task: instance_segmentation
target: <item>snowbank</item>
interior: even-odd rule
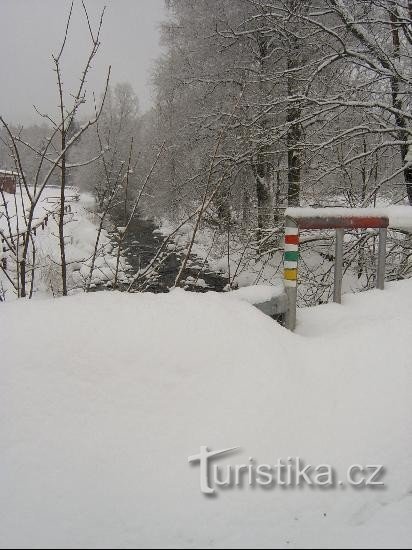
[[[177,290],[165,295],[104,293],[78,295],[64,299],[0,304],[0,389],[0,546],[5,547],[221,547],[314,548],[410,547],[412,532],[412,443],[410,438],[412,375],[409,343],[412,332],[412,280],[390,285],[387,291],[344,297],[344,306],[332,304],[300,312],[297,335],[288,332],[246,302],[214,294],[195,294]],[[187,457],[197,453],[202,444],[214,450],[240,446],[240,452],[221,463],[247,463],[250,456],[264,464],[298,456],[310,464],[330,463],[341,473],[351,464],[382,464],[386,466],[385,489],[328,488],[229,488],[220,490],[216,498],[207,498],[199,492],[199,466],[188,466]]]
[[[274,285],[253,285],[235,290],[229,293],[230,296],[247,302],[251,304],[259,304],[267,302],[284,294],[284,286],[282,281],[276,281]]]

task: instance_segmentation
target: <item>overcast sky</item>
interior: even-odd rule
[[[59,49],[71,0],[0,0],[0,113],[10,122],[28,123],[36,120],[32,104],[45,112],[52,112],[57,106],[56,81],[51,55]],[[153,61],[160,53],[158,26],[165,16],[164,0],[85,0],[92,22],[97,23],[101,9],[107,6],[102,35],[102,44],[89,77],[87,89],[100,95],[103,90],[107,68],[112,64],[112,83],[129,81],[139,97],[142,110],[147,109],[151,103],[150,72]],[[82,67],[87,59],[90,39],[80,0],[76,0],[67,49],[63,61],[64,85],[73,87],[78,83]]]

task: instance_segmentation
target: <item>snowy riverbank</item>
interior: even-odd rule
[[[64,232],[69,291],[75,293],[81,291],[87,286],[110,286],[114,279],[117,262],[117,249],[107,230],[109,224],[105,224],[98,236],[98,230],[100,221],[93,196],[88,193],[75,194],[72,188],[68,188],[66,196],[66,208]],[[35,210],[31,239],[35,249],[35,256],[30,245],[28,258],[30,273],[34,262],[35,266],[33,286],[34,295],[59,294],[61,287],[59,235],[58,225],[60,208],[59,189],[51,186],[46,188]],[[18,190],[17,195],[5,195],[5,202],[0,201],[0,235],[1,239],[0,260],[5,262],[6,272],[0,271],[0,294],[7,302],[17,297],[17,278],[17,264],[21,260],[23,236],[26,229],[25,220],[30,204],[27,194],[23,189],[23,196]],[[127,281],[130,265],[121,253],[119,264],[119,281]],[[94,265],[91,273],[94,253]],[[31,286],[31,275],[28,280]]]

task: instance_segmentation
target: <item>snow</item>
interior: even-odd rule
[[[98,231],[99,217],[94,213],[95,203],[93,196],[87,193],[77,194],[76,188],[68,187],[66,196],[67,204],[72,210],[65,215],[66,258],[68,265],[69,289],[76,291],[82,289],[88,280]],[[36,207],[34,225],[37,229],[35,237],[37,266],[35,278],[35,291],[43,293],[58,290],[60,283],[60,254],[58,234],[59,199],[60,187],[49,186],[45,188],[42,198]],[[93,286],[113,281],[117,262],[117,250],[114,246],[106,229],[103,229],[100,236],[98,251],[91,281]],[[5,195],[10,221],[12,235],[22,234],[25,228],[23,206],[28,209],[29,201],[25,193],[21,199],[19,192],[16,196]],[[10,231],[5,213],[5,206],[0,202],[0,232],[9,238]],[[129,265],[122,254],[120,259],[119,280],[126,281]],[[0,272],[0,286],[8,289],[6,294],[7,300],[13,298],[13,290],[8,287],[6,278]],[[15,258],[10,254],[9,269],[15,277]],[[48,226],[42,225],[47,215]],[[0,259],[2,254],[2,247],[0,247]]]
[[[0,543],[2,547],[170,547],[365,548],[370,547],[409,548],[412,534],[412,484],[411,480],[412,446],[410,435],[412,376],[410,350],[412,290],[411,280],[387,285],[389,289],[344,297],[344,306],[332,304],[299,311],[297,334],[290,333],[246,302],[215,293],[197,294],[176,290],[166,295],[105,293],[75,295],[67,298],[3,303],[0,308],[0,388]],[[228,488],[209,499],[199,492],[199,466],[187,465],[188,456],[198,453],[202,444],[213,450],[241,446],[240,452],[221,463],[247,463],[250,456],[262,463],[299,456],[310,464],[331,463],[341,474],[352,464],[382,464],[386,466],[385,489],[328,488]]]
[[[389,226],[395,229],[399,229],[410,232],[412,231],[412,206],[397,206],[393,205],[387,208],[387,212],[389,217]]]
[[[297,219],[307,217],[313,218],[318,217],[324,218],[329,217],[335,217],[339,218],[350,217],[356,218],[378,216],[376,217],[387,216],[387,211],[383,208],[356,208],[334,207],[317,208],[305,207],[290,207],[285,210],[285,215]]]
[[[18,172],[9,170],[1,169],[0,170],[0,175],[18,175]]]
[[[256,259],[256,251],[252,243],[247,241],[244,235],[237,235],[235,231],[230,236],[230,248],[229,268],[227,254],[228,250],[227,233],[217,231],[205,225],[197,231],[192,248],[192,254],[202,261],[200,265],[204,262],[210,270],[217,272],[228,278],[230,274],[232,284],[234,283],[240,287],[254,286],[263,283],[270,287],[272,283],[277,284],[282,281],[282,276],[279,272],[282,262],[282,254],[276,254],[269,257],[265,255],[260,259]],[[184,224],[176,231],[177,224],[173,224],[168,218],[159,218],[155,221],[160,227],[153,232],[169,238],[173,234],[170,250],[187,250],[193,236],[194,222]],[[283,230],[281,239],[283,242]]]
[[[284,294],[284,287],[282,281],[278,281],[273,285],[253,285],[235,290],[229,293],[231,296],[241,300],[243,300],[251,304],[259,304],[267,302]]]

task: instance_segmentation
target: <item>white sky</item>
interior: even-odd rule
[[[39,119],[34,112],[33,104],[44,112],[55,112],[58,101],[51,52],[57,52],[60,46],[71,0],[0,0],[0,113],[10,122],[29,123]],[[112,83],[129,81],[139,97],[142,111],[151,106],[150,75],[153,61],[160,53],[158,26],[165,16],[164,0],[85,0],[91,20],[97,24],[102,7],[107,6],[102,35],[102,44],[89,77],[87,89],[99,96],[103,90],[108,66],[112,65]],[[70,35],[63,63],[65,87],[73,89],[78,83],[82,68],[88,57],[90,39],[80,0],[75,0]]]

